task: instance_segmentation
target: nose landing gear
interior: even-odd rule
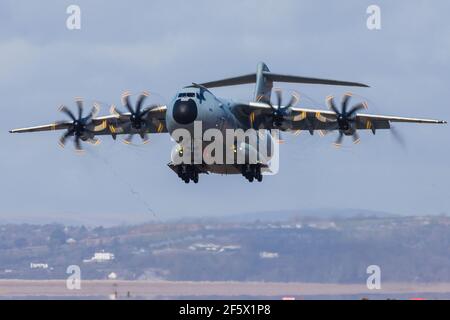
[[[242,174],[249,182],[253,182],[255,179],[259,182],[261,182],[263,178],[261,171],[261,165],[259,164],[247,164],[242,167]]]

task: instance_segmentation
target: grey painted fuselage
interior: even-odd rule
[[[195,132],[194,127],[197,122],[197,131],[199,123],[201,126],[201,138],[207,129],[218,129],[222,134],[226,138],[226,130],[230,129],[234,130],[239,129],[245,130],[249,129],[248,117],[246,118],[236,114],[233,111],[235,106],[240,104],[231,100],[217,97],[205,88],[194,86],[191,86],[181,89],[167,106],[166,119],[166,124],[169,134],[173,134],[176,129],[186,129],[194,137],[199,136],[199,132]],[[241,170],[238,166],[231,164],[226,164],[224,160],[223,164],[202,165],[203,170],[214,173],[225,174],[241,174]],[[203,149],[208,143],[202,142]],[[226,151],[224,149],[224,157]]]

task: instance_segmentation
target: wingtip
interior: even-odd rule
[[[340,85],[353,87],[370,88],[370,86],[366,84],[357,82],[348,82],[350,83],[340,84]]]

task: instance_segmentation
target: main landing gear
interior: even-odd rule
[[[186,183],[188,183],[191,181],[195,182],[193,183],[198,183],[199,179],[199,172],[197,168],[193,165],[179,165],[177,168],[177,173],[180,178]]]
[[[253,182],[255,179],[259,182],[261,182],[263,178],[261,171],[261,165],[259,164],[248,164],[242,166],[242,174],[249,182]]]

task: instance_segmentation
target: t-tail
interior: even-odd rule
[[[270,72],[269,68],[263,61],[257,64],[257,72],[235,77],[222,79],[220,80],[203,83],[200,85],[207,88],[211,88],[246,84],[255,83],[254,101],[270,103],[271,94],[274,82],[296,83],[307,84],[331,85],[340,86],[365,87],[370,87],[363,83],[344,81],[316,78],[281,74]]]

